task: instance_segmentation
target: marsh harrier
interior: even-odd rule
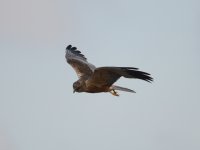
[[[135,93],[133,90],[126,88],[114,85],[113,84],[121,77],[130,78],[134,78],[143,80],[149,82],[153,81],[153,79],[150,75],[149,73],[143,72],[138,70],[138,68],[130,67],[100,67],[96,68],[93,64],[89,63],[86,58],[76,47],[73,47],[70,45],[66,47],[66,52],[65,57],[67,62],[73,67],[76,72],[79,79],[75,82],[74,81],[73,86],[74,92],[86,92],[90,93],[109,92],[115,96],[119,96],[119,94],[115,91],[118,90]]]

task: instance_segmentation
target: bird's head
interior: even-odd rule
[[[77,92],[81,92],[81,83],[77,81],[73,83],[73,93]]]

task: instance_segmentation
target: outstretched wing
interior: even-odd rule
[[[66,60],[73,68],[76,72],[77,76],[80,78],[84,77],[88,77],[92,75],[94,70],[96,67],[93,65],[87,62],[87,61],[86,57],[82,54],[81,53],[76,47],[73,47],[70,45],[66,47],[66,52],[65,56]]]
[[[153,78],[149,76],[151,75],[145,72],[140,71],[139,72],[137,68],[127,67],[99,67],[101,68],[96,68],[93,74],[90,79],[90,83],[99,85],[100,86],[110,86],[115,82],[122,76],[126,78],[134,78],[144,80],[148,82],[154,81],[153,80]]]

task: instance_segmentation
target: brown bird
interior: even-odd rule
[[[119,94],[114,90],[118,90],[135,93],[133,90],[126,88],[114,85],[113,84],[121,77],[130,78],[134,78],[143,80],[149,82],[153,81],[153,79],[150,75],[149,73],[143,72],[138,70],[138,68],[130,67],[100,67],[96,68],[93,64],[89,63],[86,58],[76,47],[73,47],[70,45],[66,47],[66,52],[65,57],[67,62],[73,67],[76,72],[79,79],[75,82],[74,81],[73,86],[74,92],[86,92],[90,93],[109,92],[115,96],[119,96]]]

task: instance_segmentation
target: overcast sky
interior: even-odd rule
[[[0,150],[123,150],[200,150],[200,98],[199,94],[200,86],[200,1],[196,0],[143,0],[137,1],[131,0],[24,0],[0,0],[0,132]],[[143,71],[151,73],[155,81],[151,84],[140,80],[133,80],[121,78],[116,84],[135,90],[136,94],[120,92],[120,97],[115,97],[108,93],[95,94],[79,93],[73,94],[72,83],[77,80],[76,72],[65,62],[65,47],[69,44],[76,46],[87,57],[89,62],[97,66],[123,66],[138,67]]]

